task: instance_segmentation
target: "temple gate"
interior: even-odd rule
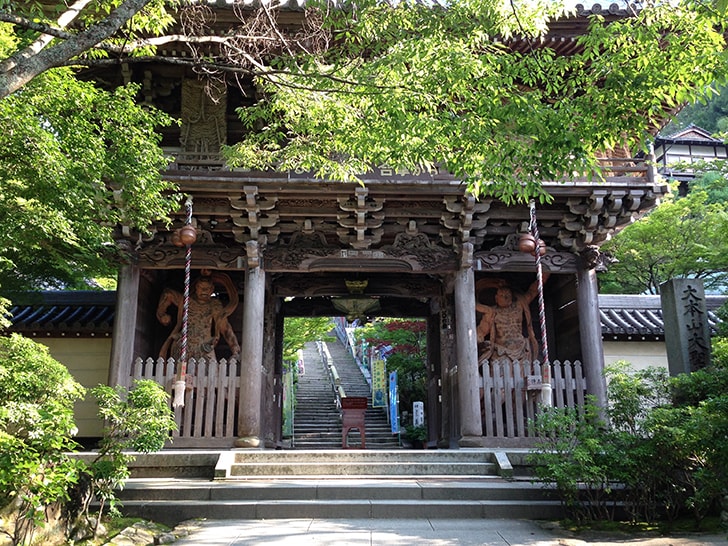
[[[508,355],[508,364],[499,364],[500,352],[483,346],[502,344],[499,334],[486,335],[484,321],[499,310],[495,293],[503,287],[518,304],[518,319],[501,319],[502,325],[519,322],[509,340],[532,346],[530,339],[541,339],[532,288],[535,278],[534,256],[518,249],[518,237],[527,230],[528,206],[507,206],[491,199],[476,200],[445,173],[423,175],[374,173],[362,186],[317,180],[305,175],[239,172],[226,169],[221,161],[211,169],[209,157],[195,170],[192,158],[171,168],[166,175],[194,198],[193,223],[199,236],[192,248],[192,285],[204,278],[225,323],[212,328],[216,342],[194,357],[203,359],[190,370],[190,405],[177,412],[182,426],[174,447],[275,447],[280,440],[280,420],[282,323],[285,316],[340,316],[355,308],[367,316],[421,317],[428,320],[428,415],[440,446],[524,445],[530,441],[525,421],[534,413],[540,375],[538,345],[524,353]],[[600,266],[597,245],[612,228],[630,221],[633,214],[653,205],[664,188],[655,184],[645,161],[624,161],[630,176],[608,176],[606,185],[596,186],[587,180],[548,184],[555,201],[539,211],[539,230],[547,249],[541,260],[547,279],[544,288],[549,345],[552,358],[553,403],[578,406],[587,392],[604,402],[601,349],[595,269]],[[182,290],[185,249],[175,244],[174,231],[184,224],[182,214],[168,229],[158,225],[152,237],[118,234],[133,260],[121,273],[110,383],[128,384],[134,376],[157,377],[171,389],[175,355],[161,353],[175,326],[159,320],[165,296]]]
[[[538,365],[540,331],[530,287],[536,279],[534,257],[518,249],[518,238],[529,230],[530,208],[468,194],[465,183],[441,171],[404,172],[379,164],[361,176],[361,184],[319,179],[306,172],[250,172],[229,167],[221,157],[220,146],[237,141],[244,130],[235,110],[255,101],[256,89],[252,79],[241,74],[236,85],[206,84],[189,66],[153,61],[95,70],[93,77],[111,87],[131,81],[141,83],[139,100],[157,106],[181,120],[181,125],[164,129],[162,145],[174,159],[164,176],[194,202],[191,222],[198,236],[191,248],[191,280],[208,279],[197,316],[207,334],[187,375],[189,403],[176,413],[181,429],[174,447],[277,447],[281,434],[282,325],[284,316],[341,316],[356,308],[365,316],[401,316],[426,318],[428,327],[428,411],[431,435],[441,447],[524,444],[530,440],[524,423],[535,410],[534,399],[544,372]],[[556,404],[579,405],[587,392],[605,403],[600,325],[598,314],[596,271],[601,265],[598,247],[615,231],[654,206],[668,188],[657,181],[647,159],[604,157],[601,171],[591,177],[543,182],[553,201],[538,208],[538,231],[546,249],[541,263],[549,278],[544,287],[545,321],[551,357],[552,400]],[[135,377],[155,377],[172,392],[171,378],[179,375],[174,353],[179,295],[184,283],[185,253],[175,234],[187,222],[182,209],[170,225],[155,223],[150,236],[120,226],[115,238],[130,259],[120,272],[109,383],[126,385]],[[551,30],[548,39],[558,54],[567,54],[572,34],[586,21],[575,19]],[[485,286],[508,288],[512,303],[501,305]],[[216,33],[236,23],[219,3]],[[171,45],[161,46],[158,59],[183,55]]]

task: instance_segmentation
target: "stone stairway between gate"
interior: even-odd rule
[[[166,450],[155,454],[140,454],[131,466],[132,477],[118,494],[122,504],[121,509],[124,516],[145,518],[172,526],[191,518],[237,519],[320,518],[384,519],[421,518],[443,519],[498,518],[558,519],[564,516],[564,510],[553,489],[534,483],[524,474],[525,451],[501,452],[479,449],[441,450],[239,450],[216,452]]]
[[[531,482],[526,450],[498,450],[476,449],[434,450],[384,449],[378,446],[392,439],[383,411],[368,409],[366,417],[367,449],[341,449],[341,423],[329,379],[315,345],[311,343],[304,351],[306,372],[300,377],[297,419],[296,449],[205,451],[164,450],[158,453],[138,454],[131,467],[132,477],[118,493],[124,516],[145,518],[172,526],[191,518],[237,519],[315,518],[389,519],[424,518],[440,519],[502,518],[559,519],[566,514],[553,488]],[[339,342],[331,342],[329,352],[347,393],[369,397],[366,382],[353,359]],[[349,443],[355,445],[358,440],[354,432]]]
[[[307,343],[303,351],[304,373],[299,375],[295,407],[292,445],[293,449],[342,449],[342,427],[340,410],[336,404],[336,398],[326,365],[315,343]],[[392,435],[385,410],[371,407],[371,391],[368,383],[348,349],[339,341],[325,342],[330,362],[336,369],[346,396],[367,398],[368,402],[365,418],[366,449],[395,449],[399,447],[399,439],[397,435]],[[355,429],[348,434],[348,447],[361,447],[361,437],[359,431]]]

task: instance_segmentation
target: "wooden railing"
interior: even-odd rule
[[[236,421],[240,379],[238,362],[234,359],[211,361],[189,359],[185,380],[184,405],[174,408],[175,421],[178,427],[172,438],[172,447],[187,448],[213,448],[232,447],[236,434]],[[529,420],[535,417],[542,402],[542,366],[537,362],[523,366],[520,362],[500,361],[484,361],[482,365],[481,390],[481,406],[486,444],[499,447],[530,446],[535,439],[528,425]],[[556,407],[583,407],[586,394],[586,383],[580,362],[555,362],[550,365],[551,386],[550,393],[551,404]],[[162,385],[173,401],[176,375],[174,359],[137,358],[133,365],[131,379],[151,379]],[[341,399],[345,395],[333,367],[330,373],[333,394],[341,409]],[[326,360],[331,363],[330,356],[326,355]],[[320,349],[325,356],[325,346]]]
[[[576,182],[595,182],[601,180],[614,184],[633,182],[641,180],[650,183],[654,183],[654,176],[655,168],[653,163],[643,158],[622,158],[614,157],[612,158],[597,158],[598,168],[589,176],[575,176],[570,179]]]
[[[178,430],[173,433],[172,441],[173,447],[231,447],[236,435],[236,421],[239,386],[239,363],[234,359],[229,360],[211,361],[189,359],[185,380],[184,405],[174,408],[174,415]],[[173,359],[146,359],[136,358],[132,370],[132,379],[151,379],[162,385],[170,397],[170,405],[175,395],[176,366]]]
[[[598,166],[588,175],[581,174],[566,178],[562,181],[585,182],[595,182],[601,180],[613,183],[633,182],[639,179],[654,183],[654,161],[649,161],[642,157],[638,158],[632,157],[605,157],[596,159]],[[164,149],[174,159],[168,168],[172,170],[235,170],[229,168],[222,154],[214,152],[184,152],[174,148]]]
[[[529,428],[529,420],[533,420],[543,400],[542,366],[539,362],[521,363],[517,361],[501,360],[490,362],[486,360],[482,363],[481,410],[485,437],[496,439],[503,444],[518,445],[519,442],[503,442],[503,439],[516,439],[533,438],[533,433]],[[584,405],[586,385],[580,361],[561,363],[555,360],[550,367],[550,390],[545,390],[553,407],[580,407]]]

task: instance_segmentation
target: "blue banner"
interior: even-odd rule
[[[391,430],[392,434],[399,434],[400,430],[399,415],[398,405],[399,407],[397,380],[397,371],[395,370],[389,374],[389,406]]]

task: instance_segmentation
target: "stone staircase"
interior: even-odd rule
[[[170,526],[191,518],[238,519],[311,518],[389,519],[406,518],[510,518],[553,519],[564,517],[563,508],[552,490],[533,483],[526,479],[506,479],[502,476],[513,471],[508,454],[480,449],[443,450],[397,450],[282,451],[247,450],[212,453],[177,453],[170,451],[140,457],[132,471],[133,477],[119,493],[123,515],[150,519]],[[209,469],[215,479],[179,477],[186,465],[202,467],[216,461]]]
[[[293,449],[338,449],[342,448],[340,411],[336,406],[334,393],[326,366],[317,348],[315,343],[307,343],[303,351],[305,373],[299,376],[296,398],[293,445]],[[369,401],[369,407],[366,412],[366,449],[395,449],[399,447],[399,438],[391,434],[385,411],[379,408],[371,408],[371,400],[370,387],[350,353],[339,341],[326,343],[326,348],[341,381],[341,386],[347,396],[366,397]],[[355,429],[349,433],[348,446],[361,446],[360,432]]]
[[[340,411],[336,405],[335,395],[326,369],[315,343],[311,342],[306,344],[303,350],[303,357],[305,373],[298,376],[298,384],[296,394],[296,403],[294,415],[293,437],[292,448],[297,449],[336,449],[341,448],[341,424]]]
[[[227,451],[169,450],[151,454],[139,454],[131,467],[132,477],[118,494],[124,516],[145,518],[172,526],[191,518],[230,519],[275,519],[308,518],[386,519],[427,518],[434,519],[503,518],[554,519],[564,518],[564,510],[553,490],[531,482],[524,451],[475,449],[431,450],[382,449],[379,437],[380,418],[386,424],[383,412],[367,410],[366,449],[341,449],[341,425],[331,386],[317,349],[311,344],[304,352],[306,372],[300,379],[294,450],[231,450]],[[340,344],[329,343],[329,351],[347,392],[353,395],[369,396],[360,383],[366,383],[356,365]],[[392,440],[387,426],[383,439]],[[356,442],[355,434],[350,434],[350,445]],[[307,442],[311,449],[300,449]]]

